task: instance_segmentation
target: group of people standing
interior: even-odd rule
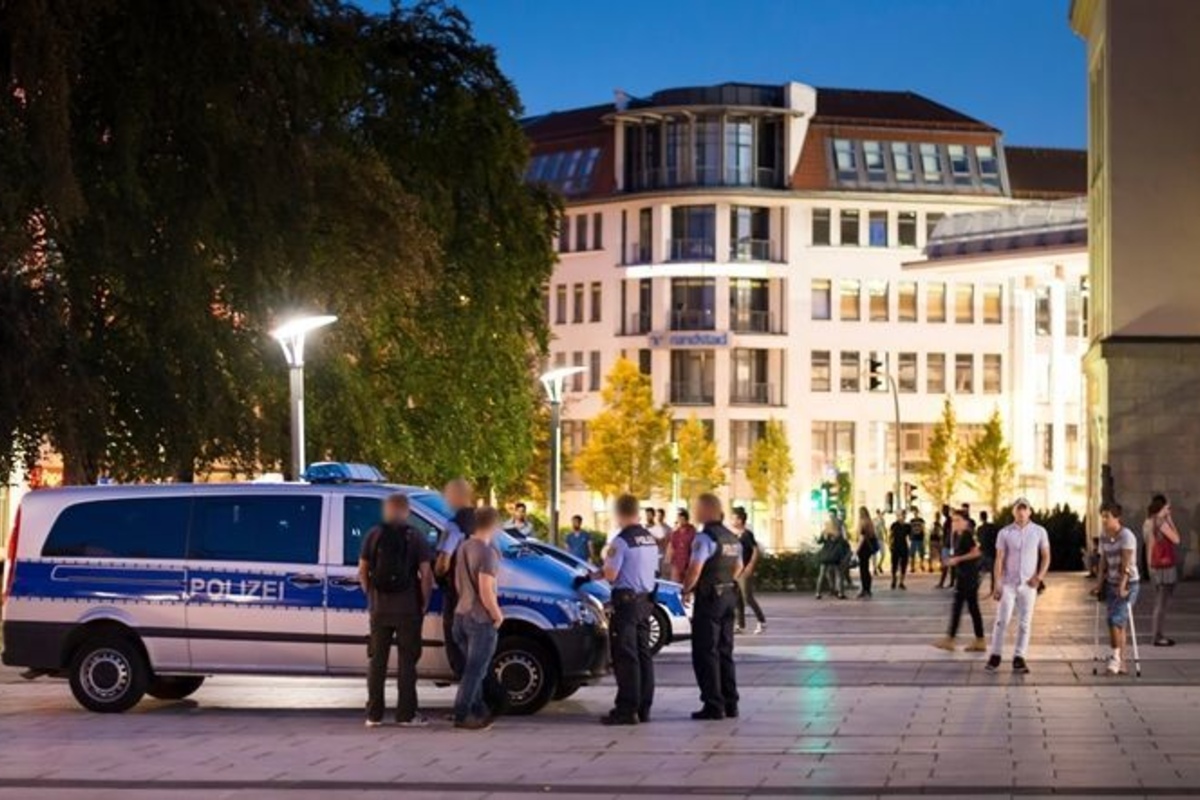
[[[695,518],[699,527],[692,527],[688,557],[682,577],[684,596],[694,598],[692,626],[692,663],[703,707],[691,715],[695,720],[717,720],[738,716],[739,697],[733,654],[739,580],[747,563],[741,538],[723,524],[722,506],[716,495],[702,494],[695,503]],[[659,561],[659,543],[647,527],[640,524],[638,500],[631,495],[622,495],[613,506],[619,529],[604,552],[603,575],[613,585],[612,656],[617,692],[613,709],[600,720],[607,725],[636,725],[650,721],[654,695],[654,669],[650,640],[650,626]]]
[[[358,578],[368,599],[370,640],[366,726],[375,728],[383,723],[385,674],[393,645],[398,653],[398,701],[395,720],[402,727],[423,727],[430,723],[418,710],[416,686],[418,664],[422,650],[421,627],[432,596],[435,580],[442,590],[445,653],[459,684],[452,717],[455,728],[474,730],[490,728],[493,718],[505,710],[506,695],[490,669],[504,615],[500,606],[497,587],[499,555],[492,542],[502,524],[496,508],[474,506],[471,487],[464,479],[457,479],[446,485],[444,494],[453,514],[435,549],[431,549],[423,534],[409,523],[410,504],[406,495],[398,493],[385,498],[382,522],[364,536],[359,557]]]

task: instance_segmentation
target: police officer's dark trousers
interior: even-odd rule
[[[613,667],[617,685],[615,708],[617,715],[630,718],[635,715],[648,716],[652,705],[655,687],[654,671],[650,643],[650,621],[653,607],[650,595],[623,589],[613,591],[612,651]]]
[[[731,584],[697,592],[693,619],[692,658],[694,671],[704,708],[723,712],[736,709],[739,700],[733,656],[736,607],[735,585]]]

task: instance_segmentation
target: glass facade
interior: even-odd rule
[[[779,187],[782,182],[781,123],[778,117],[728,113],[669,115],[625,123],[625,188],[630,191],[696,186],[720,186]]]

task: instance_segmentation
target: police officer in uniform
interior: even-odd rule
[[[705,493],[696,500],[694,516],[701,527],[693,542],[690,561],[684,581],[684,592],[695,597],[691,639],[693,667],[704,707],[691,715],[696,720],[717,720],[737,717],[739,700],[733,657],[736,604],[736,581],[742,569],[741,540],[722,524],[721,502],[715,495]]]
[[[617,689],[614,709],[600,720],[605,725],[632,725],[649,721],[654,692],[654,674],[650,640],[650,622],[653,609],[653,595],[659,558],[658,541],[648,529],[639,524],[639,508],[637,499],[626,493],[617,499],[614,507],[615,517],[621,529],[608,548],[603,569],[604,577],[613,585],[612,657]]]

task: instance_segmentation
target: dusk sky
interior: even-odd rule
[[[496,47],[502,68],[515,80],[529,115],[607,102],[617,87],[641,97],[661,88],[737,81],[779,84],[792,80],[824,87],[913,90],[985,121],[1005,131],[1007,143],[1084,148],[1086,132],[1084,44],[1070,30],[1067,20],[1068,0],[609,0],[599,3],[553,0],[461,0],[458,4],[473,22],[477,38]],[[367,8],[386,8],[386,0],[364,0]]]

